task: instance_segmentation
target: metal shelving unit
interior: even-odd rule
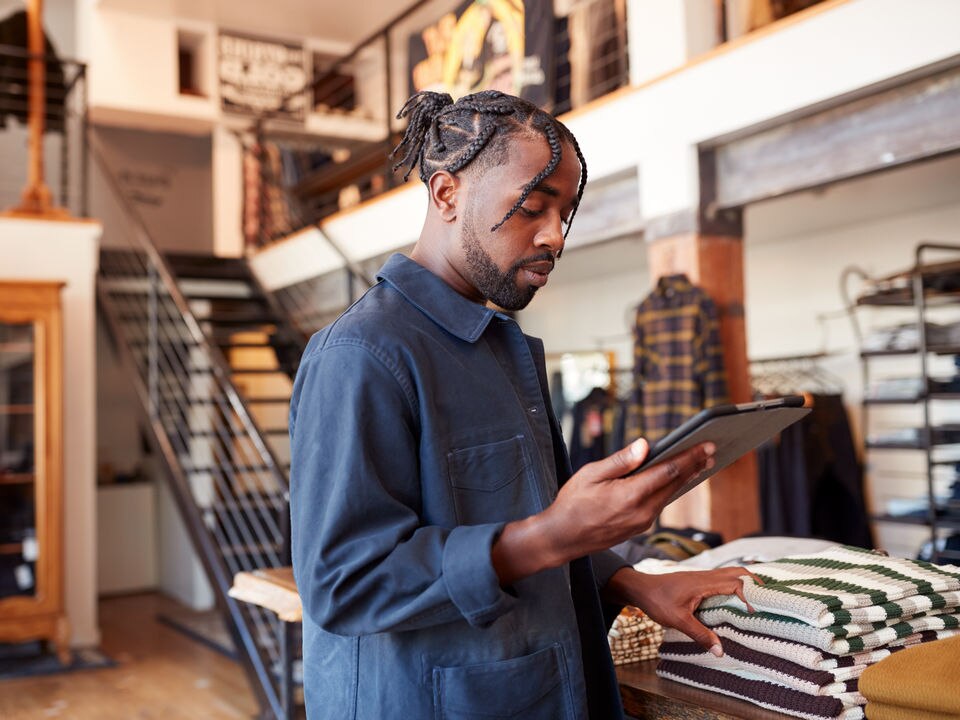
[[[960,451],[955,458],[944,458],[937,451],[945,446],[960,446],[960,431],[954,437],[948,431],[959,431],[960,426],[935,426],[931,420],[931,403],[936,402],[960,401],[960,392],[940,391],[937,379],[930,374],[931,359],[935,356],[960,355],[960,344],[934,344],[928,337],[929,309],[951,306],[960,308],[960,292],[952,289],[943,292],[928,286],[931,278],[953,272],[960,276],[960,245],[925,243],[916,246],[914,267],[901,277],[909,281],[896,289],[884,289],[858,297],[853,303],[848,300],[856,338],[862,349],[864,339],[856,309],[914,308],[918,332],[917,346],[912,348],[873,349],[860,351],[863,386],[866,392],[870,385],[871,364],[874,359],[916,356],[919,360],[920,393],[914,397],[864,397],[862,408],[862,427],[867,435],[870,409],[882,406],[921,406],[923,423],[917,428],[917,439],[881,443],[865,441],[865,449],[871,452],[885,450],[913,450],[925,454],[927,516],[876,514],[872,519],[876,522],[923,526],[929,527],[933,562],[957,562],[960,558],[960,550],[937,550],[937,540],[942,531],[960,532],[960,502],[952,501],[938,506],[935,494],[935,467],[960,464]],[[951,271],[945,263],[932,264],[928,260],[930,253],[957,253],[958,268]],[[849,275],[855,274],[869,280],[867,275],[856,268],[844,273],[843,284],[845,295]]]

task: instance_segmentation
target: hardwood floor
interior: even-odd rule
[[[0,718],[7,720],[32,720],[36,718],[56,718],[60,720],[220,720],[249,719],[256,716],[258,709],[241,667],[213,650],[156,621],[157,612],[176,610],[178,604],[158,594],[145,594],[101,600],[99,608],[102,637],[101,650],[118,663],[115,668],[77,671],[50,676],[0,681]]]

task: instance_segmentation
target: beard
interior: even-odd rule
[[[505,271],[501,270],[484,248],[480,235],[477,222],[471,207],[466,213],[462,242],[469,280],[484,298],[506,311],[517,311],[523,309],[530,303],[539,287],[532,285],[520,288],[517,278],[523,266],[530,263],[546,260],[554,261],[554,255],[549,252],[519,260]]]

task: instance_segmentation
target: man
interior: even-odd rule
[[[291,495],[293,563],[304,608],[304,687],[309,718],[523,718],[527,720],[607,719],[623,716],[605,634],[608,620],[626,603],[643,607],[654,619],[680,628],[720,655],[719,639],[691,615],[701,598],[713,593],[740,593],[739,569],[665,577],[640,575],[605,549],[648,528],[674,489],[713,464],[711,446],[699,446],[669,462],[631,476],[648,451],[643,440],[570,476],[569,464],[548,396],[541,342],[525,336],[512,319],[488,306],[519,311],[547,281],[562,248],[586,181],[586,166],[573,135],[560,122],[525,101],[490,90],[453,101],[447,94],[419,93],[401,111],[411,119],[398,152],[410,171],[416,163],[429,194],[428,217],[410,259],[395,254],[381,270],[379,283],[330,326],[313,337],[304,355],[291,401]]]

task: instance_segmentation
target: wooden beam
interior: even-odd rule
[[[26,186],[22,193],[20,205],[8,214],[19,215],[62,218],[68,215],[67,211],[53,206],[52,195],[44,180],[43,159],[43,140],[45,125],[46,96],[45,92],[46,72],[45,44],[42,20],[43,16],[43,0],[27,0],[28,51],[31,55],[28,62],[28,177]]]
[[[816,187],[960,151],[960,67],[953,67],[866,96],[848,100],[839,105],[710,146],[715,157],[716,187],[713,210],[741,207],[750,203]]]
[[[652,282],[666,275],[684,273],[692,283],[701,287],[717,306],[720,323],[720,332],[728,390],[732,402],[750,401],[751,395],[745,333],[742,241],[738,234],[710,235],[693,231],[655,239],[648,244],[648,255]],[[758,478],[755,455],[751,453],[667,507],[661,515],[661,524],[678,527],[690,525],[719,532],[728,541],[760,530]]]

